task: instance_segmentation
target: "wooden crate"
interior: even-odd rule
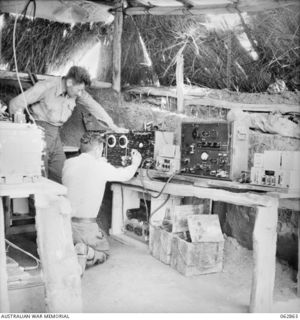
[[[158,226],[152,225],[150,225],[150,230],[149,247],[151,255],[162,262],[168,265],[170,264],[171,258],[172,239],[174,238],[174,234],[171,233],[164,230]]]
[[[221,272],[223,267],[223,257],[224,241],[212,242],[207,242],[191,243],[184,240],[175,235],[174,235],[172,240],[171,257],[171,267],[186,276],[190,276],[204,274],[212,273]]]

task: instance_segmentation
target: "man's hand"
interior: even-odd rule
[[[142,158],[141,154],[136,149],[132,149],[131,154],[132,160],[132,164],[138,166],[140,165]]]

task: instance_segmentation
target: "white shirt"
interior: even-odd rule
[[[62,181],[68,190],[67,194],[72,206],[72,217],[91,218],[96,218],[101,205],[107,181],[126,181],[131,179],[139,166],[133,164],[124,168],[116,168],[107,162],[106,158],[95,159],[94,157],[87,153],[83,153],[76,157],[66,160],[63,168]]]

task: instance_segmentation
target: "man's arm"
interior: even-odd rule
[[[116,132],[121,132],[123,128],[120,128],[116,125],[115,124],[112,119],[107,113],[101,105],[96,101],[85,91],[84,91],[80,97],[78,97],[77,101],[81,104],[98,120],[102,121],[106,123],[110,129]]]
[[[39,101],[43,98],[45,91],[49,89],[52,85],[47,81],[40,81],[42,82],[37,82],[35,85],[24,92],[25,99],[25,101],[22,93],[17,96],[11,100],[10,99],[9,106],[9,110],[10,114],[14,114],[18,111],[22,111],[29,105]]]

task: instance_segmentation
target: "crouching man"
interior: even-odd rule
[[[126,181],[131,179],[134,175],[141,162],[141,154],[137,151],[132,149],[132,164],[124,168],[117,168],[108,163],[106,159],[102,156],[105,142],[99,133],[93,132],[86,132],[81,139],[81,153],[79,156],[66,160],[63,168],[62,181],[68,190],[67,195],[72,207],[72,231],[75,248],[83,273],[86,267],[92,265],[105,262],[109,255],[109,245],[106,236],[97,224],[96,220],[102,201],[107,181]]]

